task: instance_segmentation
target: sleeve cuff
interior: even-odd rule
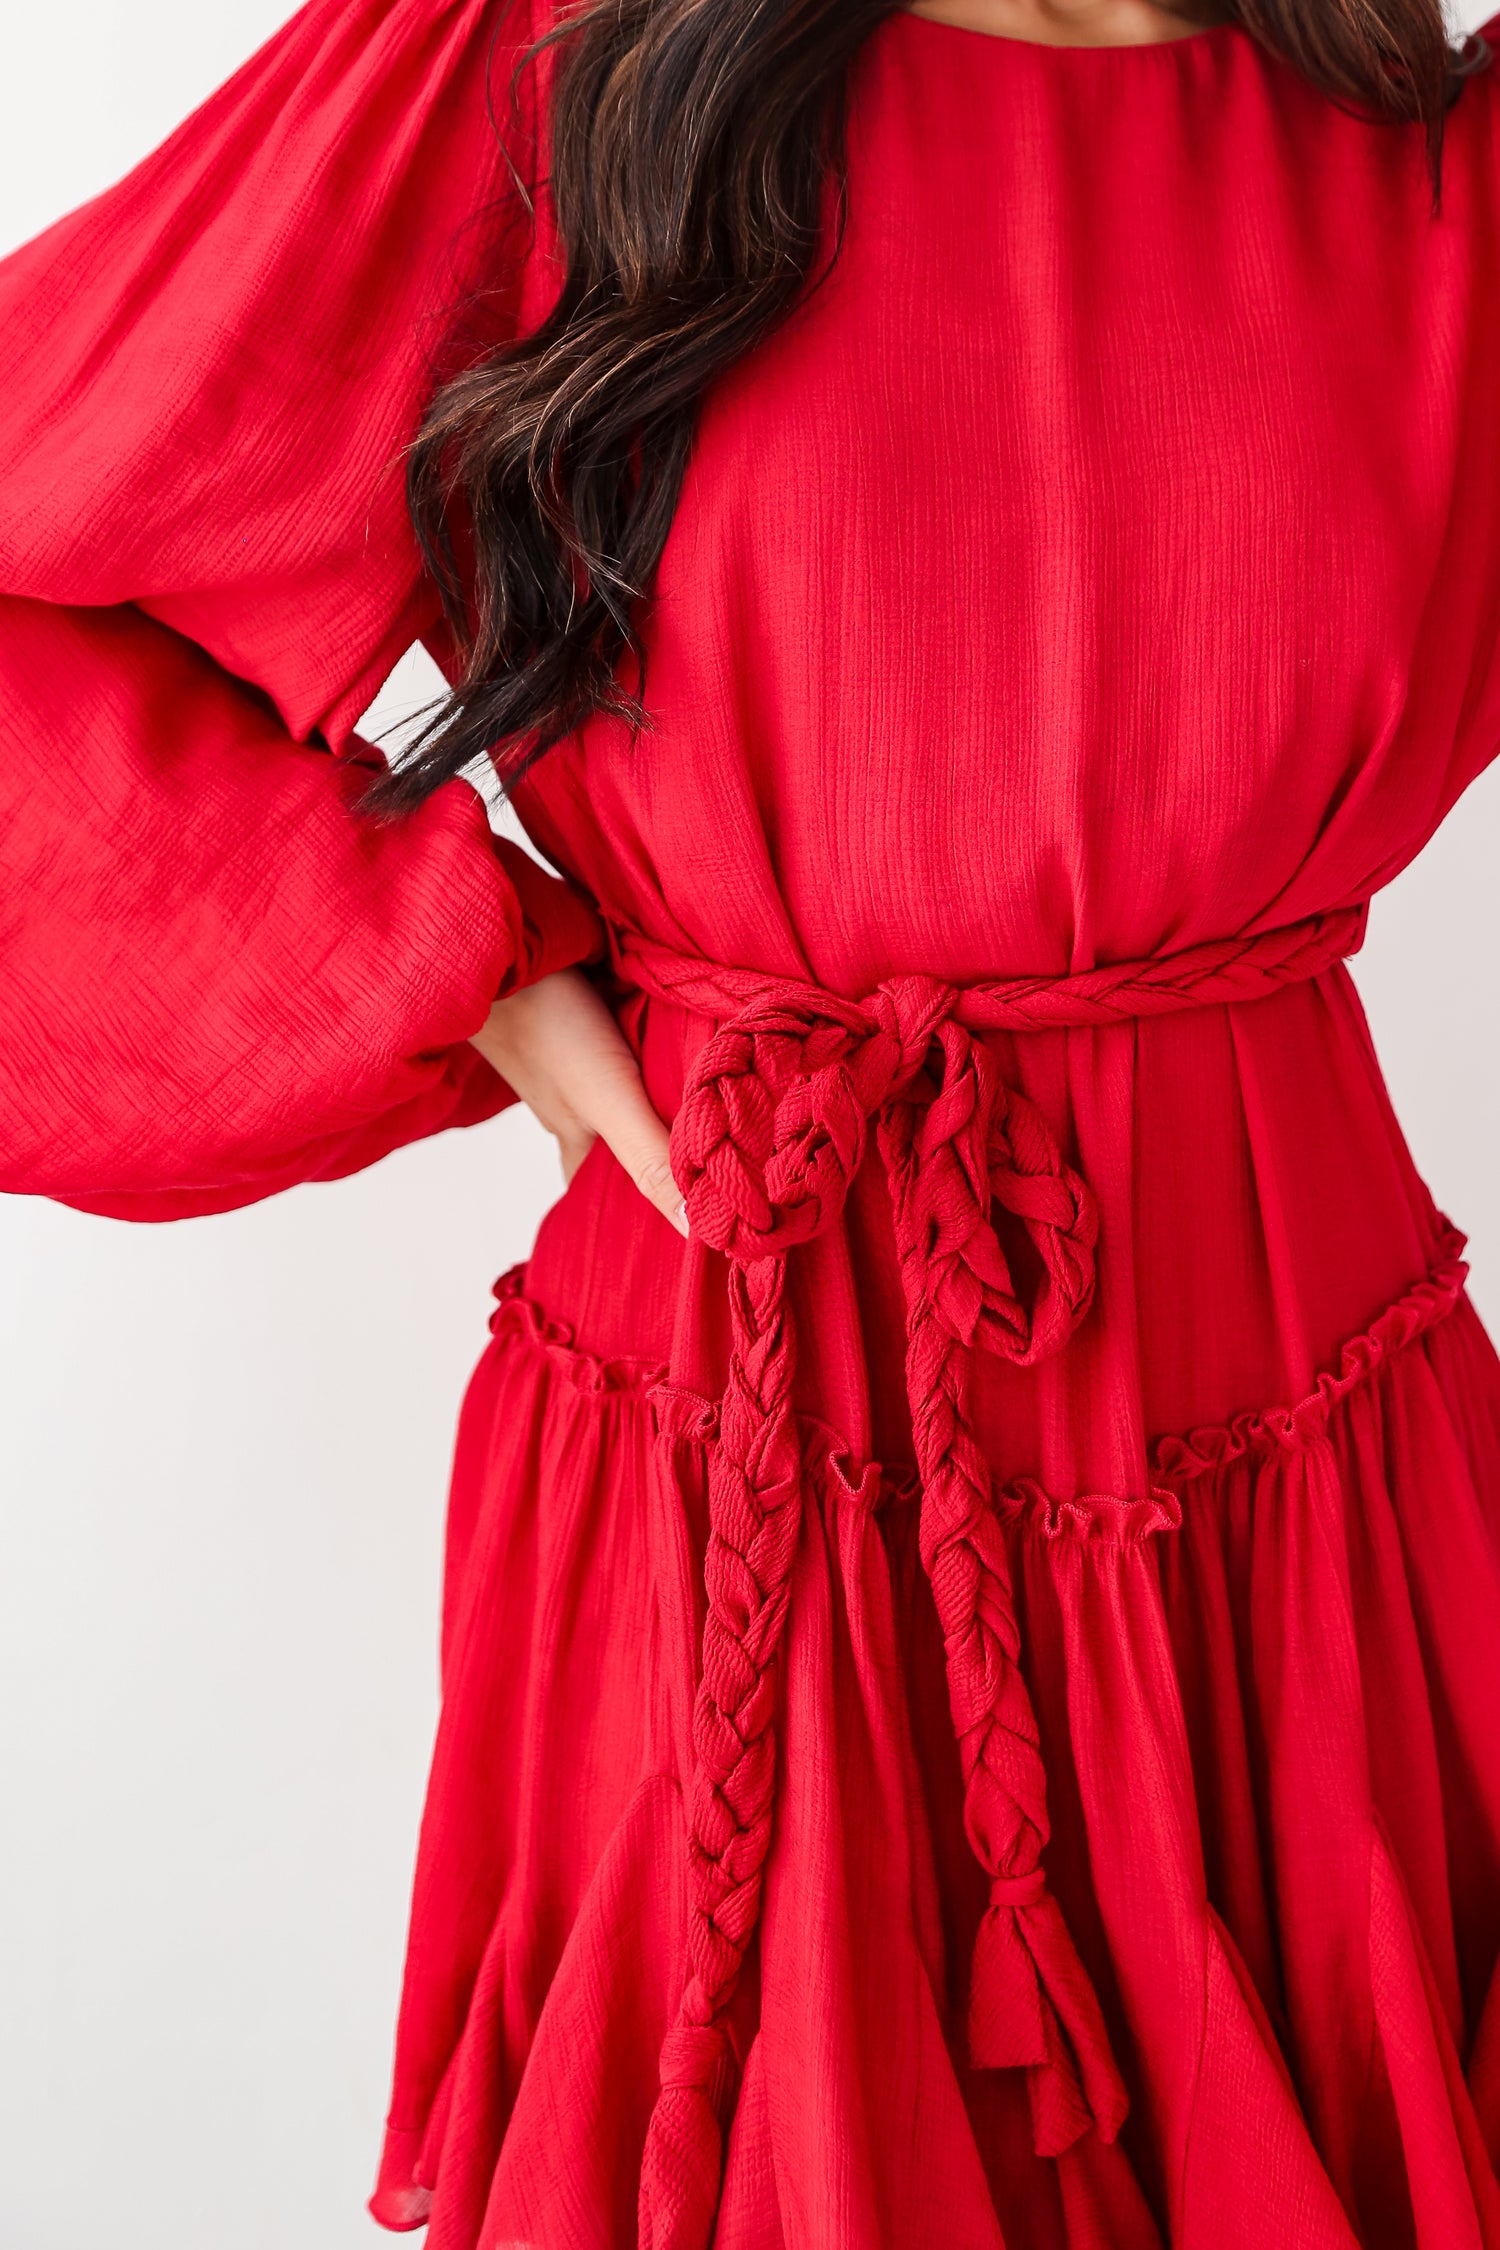
[[[605,927],[595,905],[576,885],[542,867],[527,851],[507,838],[493,838],[495,853],[519,900],[521,925],[515,960],[504,975],[496,999],[562,969],[603,959],[606,948]]]

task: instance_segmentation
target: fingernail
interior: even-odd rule
[[[689,1225],[684,1198],[679,1198],[670,1215],[673,1224],[684,1238],[689,1238]]]

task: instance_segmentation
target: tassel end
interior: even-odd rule
[[[649,2124],[642,2160],[639,2195],[639,2250],[709,2250],[722,2185],[725,2117],[732,2107],[737,2076],[733,2052],[726,2033],[718,2027],[679,2023],[668,2035],[663,2049],[660,2088]]]
[[[1055,1901],[1047,1892],[1037,1869],[1022,1898],[1013,1898],[1018,1883],[999,1878],[980,1929],[974,1949],[968,2026],[971,2059],[977,2068],[1027,2068],[1035,2149],[1040,2156],[1059,2157],[1092,2129],[1105,2142],[1114,2141],[1128,2110],[1128,2095],[1114,2060],[1099,2003]]]

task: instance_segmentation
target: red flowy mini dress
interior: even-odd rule
[[[545,67],[504,127],[540,209],[524,229],[485,98],[542,18],[469,0],[316,0],[156,155],[0,269],[1,1180],[92,1211],[151,1220],[230,1208],[494,1112],[511,1097],[467,1043],[495,993],[566,963],[592,963],[669,1118],[693,1230],[685,1244],[597,1144],[498,1299],[461,1422],[447,1553],[443,1715],[423,1828],[378,2217],[441,2249],[1146,2250],[1500,2249],[1500,1365],[1464,1291],[1463,1237],[1423,1188],[1391,1111],[1348,969],[1367,908],[1500,745],[1500,79],[1477,75],[1453,107],[1436,218],[1416,134],[1346,116],[1236,25],[1122,52],[1028,47],[897,13],[860,49],[851,84],[848,229],[830,279],[711,391],[648,617],[650,731],[594,722],[539,761],[516,804],[557,878],[492,835],[465,782],[385,830],[353,810],[370,758],[353,722],[414,638],[450,658],[404,517],[399,456],[442,369],[541,316],[558,276],[539,151]]]

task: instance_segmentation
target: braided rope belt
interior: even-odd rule
[[[1360,947],[1368,908],[1364,904],[1260,934],[1070,975],[956,986],[926,975],[893,976],[862,999],[690,957],[628,931],[611,930],[612,961],[624,980],[716,1023],[693,1064],[670,1140],[693,1236],[727,1258],[732,1350],[708,1471],[707,1605],[693,1727],[695,1766],[688,1809],[691,1897],[686,1988],[665,2042],[640,2179],[641,2250],[707,2250],[738,2075],[726,2019],[758,1913],[773,1809],[775,1672],[802,1512],[802,1455],[790,1398],[796,1346],[786,1289],[787,1255],[837,1222],[873,1129],[889,1188],[905,1309],[907,1389],[920,1490],[919,1547],[944,1635],[950,1705],[964,1773],[966,1835],[991,1885],[971,1964],[967,2033],[975,2066],[1026,2070],[1035,2149],[1056,2157],[1091,2129],[1112,2140],[1128,2105],[1098,2002],[1040,1864],[1049,1833],[1039,1731],[1024,1678],[1006,1548],[970,1406],[976,1350],[1028,1367],[1064,1347],[1093,1302],[1098,1221],[1095,1200],[1034,1103],[1006,1081],[976,1031],[1089,1025],[1255,998],[1314,975]],[[1042,1278],[1030,1305],[1019,1299],[991,1216],[997,1205],[1020,1220],[1041,1258]]]

